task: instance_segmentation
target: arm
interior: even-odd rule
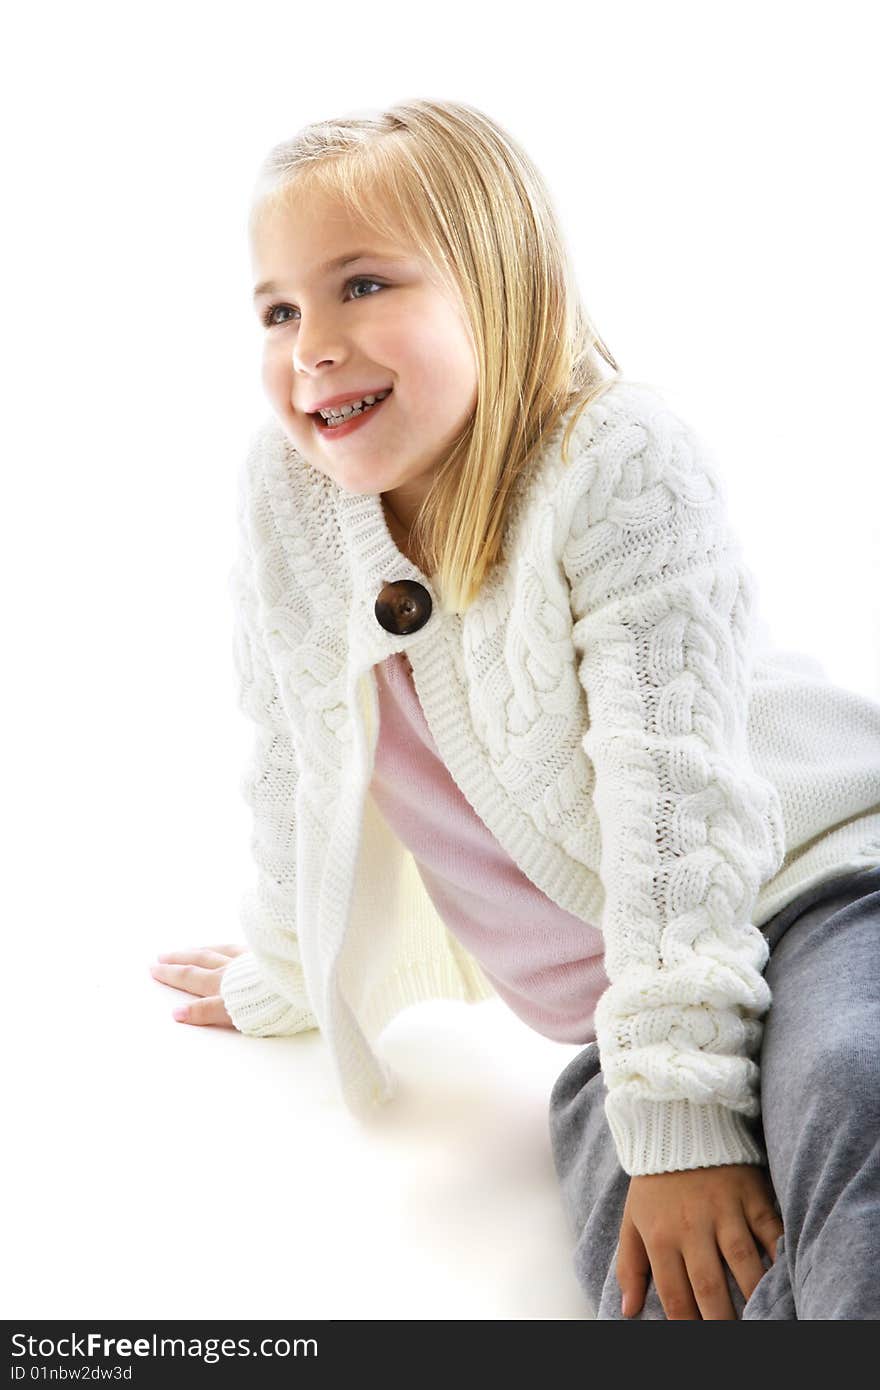
[[[596,1011],[597,1038],[607,1093],[605,1112],[623,1169],[633,1176],[710,1166],[767,1162],[746,1118],[759,1114],[757,1053],[771,993],[762,975],[768,943],[749,919],[761,885],[777,870],[784,856],[782,814],[775,788],[751,767],[746,732],[756,590],[727,519],[722,489],[701,442],[656,395],[637,391],[610,418],[576,466],[578,493],[562,558],[570,584],[579,677],[587,698],[590,723],[582,744],[595,772],[595,802],[601,830],[607,987]]]
[[[298,768],[280,692],[267,651],[255,578],[259,538],[250,534],[249,513],[254,508],[251,456],[240,477],[237,555],[228,580],[234,615],[234,667],[238,684],[238,706],[254,723],[253,751],[240,788],[253,816],[252,850],[257,876],[243,898],[239,917],[249,950],[234,958],[223,972],[220,991],[231,1020],[239,1031],[260,1036],[291,1034],[318,1027],[308,1000],[296,934],[296,851],[295,796]]]

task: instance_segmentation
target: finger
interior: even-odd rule
[[[205,968],[190,964],[156,964],[151,967],[151,972],[157,980],[190,993],[203,996],[215,995],[217,991],[217,968]]]
[[[756,1208],[750,1208],[746,1212],[750,1227],[767,1251],[774,1263],[776,1259],[776,1246],[779,1236],[784,1233],[783,1223],[777,1211],[769,1203]]]
[[[745,1224],[728,1227],[718,1233],[718,1244],[722,1254],[746,1300],[748,1300],[765,1271],[760,1254],[750,1231]]]
[[[216,967],[226,963],[227,957],[223,956],[217,948],[203,947],[199,948],[189,948],[179,951],[163,953],[156,956],[156,960],[161,963],[193,964],[205,967]]]
[[[698,1246],[692,1246],[684,1250],[684,1259],[692,1291],[703,1320],[737,1320],[737,1315],[732,1302],[726,1276],[713,1234],[710,1245],[707,1241],[701,1241]]]
[[[203,1026],[208,1025],[234,1027],[221,996],[215,995],[195,1001],[174,1012],[174,1017],[179,1021]]]
[[[616,1274],[621,1293],[621,1308],[625,1317],[635,1317],[643,1307],[651,1271],[649,1259],[644,1244],[636,1226],[625,1214],[621,1224],[616,1261]]]
[[[675,1249],[659,1250],[655,1248],[649,1252],[655,1286],[668,1320],[700,1320],[700,1314],[682,1254]]]

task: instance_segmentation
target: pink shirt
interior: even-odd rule
[[[555,1041],[584,1044],[595,1039],[594,1009],[609,982],[603,967],[604,944],[599,928],[561,909],[520,871],[464,797],[439,755],[422,710],[405,653],[395,653],[376,665],[380,719],[371,791],[382,816],[413,855],[428,894],[448,929],[473,955],[499,995],[526,1024]]]

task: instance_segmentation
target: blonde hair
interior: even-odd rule
[[[440,288],[460,298],[471,334],[478,374],[475,411],[436,471],[411,533],[446,609],[466,612],[502,551],[508,498],[546,436],[573,409],[562,443],[562,459],[567,465],[569,436],[582,411],[614,382],[621,372],[584,310],[550,195],[536,167],[518,144],[487,115],[464,103],[413,99],[380,111],[362,111],[308,125],[269,152],[259,169],[247,227],[253,237],[266,217],[313,193],[335,201],[383,239],[408,242],[433,267]],[[615,377],[600,376],[599,354],[614,369]]]

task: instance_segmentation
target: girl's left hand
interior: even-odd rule
[[[247,947],[236,944],[225,944],[160,954],[156,958],[157,962],[150,967],[153,977],[159,981],[201,997],[197,1001],[174,1010],[173,1017],[178,1021],[235,1028],[220,994],[220,980],[225,969],[233,957],[246,951]]]
[[[618,1281],[625,1299],[624,1316],[632,1316],[642,1310],[648,1279],[652,1276],[667,1319],[737,1320],[722,1263],[726,1262],[746,1301],[765,1272],[758,1246],[763,1246],[774,1263],[776,1241],[783,1231],[767,1169],[758,1165],[735,1164],[631,1177],[620,1232],[617,1265]]]

